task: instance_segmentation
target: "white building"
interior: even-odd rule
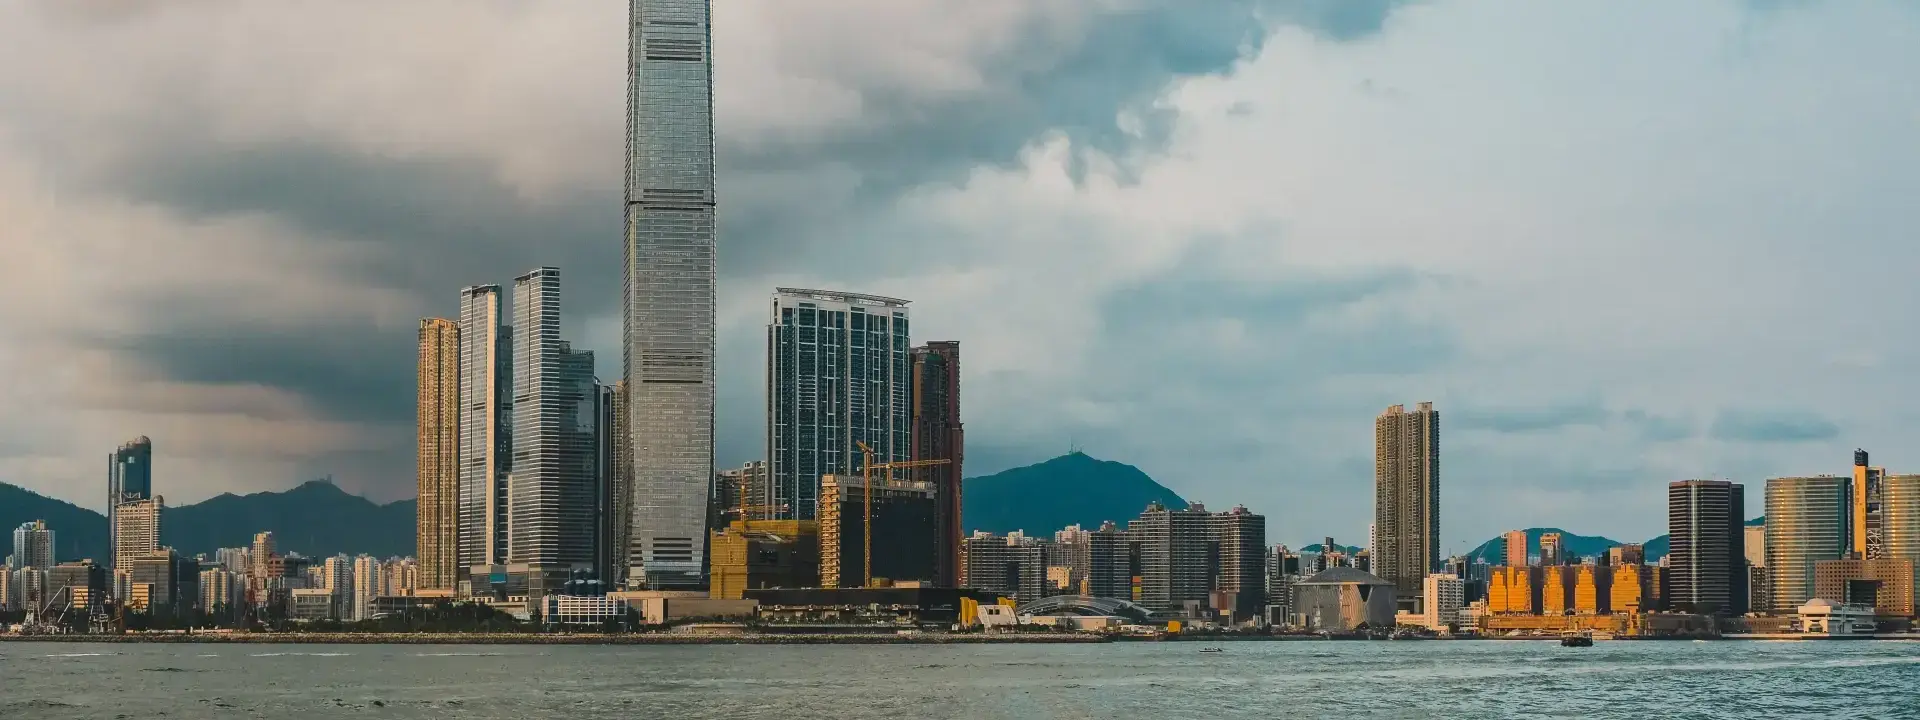
[[[1423,592],[1424,624],[1427,628],[1442,632],[1459,621],[1458,615],[1464,599],[1464,580],[1451,574],[1436,573],[1425,576]]]
[[[364,554],[354,559],[351,599],[352,603],[342,615],[352,620],[365,620],[371,618],[373,597],[390,594],[386,587],[386,578],[383,565],[378,559]]]
[[[341,554],[326,559],[315,582],[316,587],[330,592],[334,597],[335,617],[341,619],[353,619],[351,608],[354,597],[354,560],[347,555]]]
[[[1799,607],[1794,626],[1801,632],[1811,634],[1821,634],[1838,637],[1853,636],[1869,636],[1875,633],[1877,625],[1874,608],[1850,605],[1839,605],[1824,599],[1814,598]]]
[[[630,605],[626,599],[613,596],[580,596],[550,595],[541,599],[543,623],[550,625],[600,626],[609,621],[623,622],[627,619]]]

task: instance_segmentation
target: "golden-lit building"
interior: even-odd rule
[[[735,520],[725,529],[711,532],[710,598],[741,599],[748,589],[801,588],[816,586],[819,578],[819,534],[817,522],[796,520]]]
[[[1528,542],[1526,532],[1522,530],[1512,530],[1505,533],[1505,545],[1506,565],[1510,567],[1523,567],[1528,565]]]
[[[417,476],[416,555],[419,565],[419,584],[424,588],[451,589],[455,584],[458,493],[459,366],[459,324],[445,318],[427,318],[420,321],[417,390]]]
[[[1539,612],[1540,600],[1539,586],[1533,579],[1539,569],[1522,566],[1501,566],[1490,569],[1488,584],[1488,612],[1495,614],[1534,614]]]
[[[1611,611],[1610,597],[1607,592],[1611,583],[1611,572],[1603,572],[1612,568],[1601,568],[1591,565],[1582,565],[1572,569],[1575,577],[1572,608],[1575,613],[1584,615],[1605,614]]]
[[[1649,608],[1652,600],[1648,581],[1650,577],[1647,567],[1639,565],[1619,565],[1610,568],[1610,586],[1608,593],[1610,610],[1615,613],[1630,614],[1640,612]]]
[[[1570,575],[1571,568],[1554,565],[1542,566],[1542,596],[1539,613],[1549,615],[1563,615],[1573,607],[1572,596],[1573,587]]]
[[[1874,593],[1872,604],[1879,616],[1915,617],[1916,610],[1916,567],[1915,560],[1903,558],[1880,558],[1871,560],[1849,559],[1821,561],[1815,564],[1813,597],[1828,600],[1834,603],[1866,604],[1863,598],[1849,598],[1848,585],[1865,585]]]

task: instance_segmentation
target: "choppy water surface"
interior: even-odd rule
[[[1603,642],[1591,648],[1562,648],[1550,642],[1440,642],[1263,642],[1223,644],[1224,654],[1200,654],[1198,643],[1132,643],[1062,646],[388,646],[0,644],[0,718],[548,718],[871,718],[1560,717],[1598,718],[1849,717],[1920,717],[1920,642]]]

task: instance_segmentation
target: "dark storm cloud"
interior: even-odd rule
[[[178,382],[211,385],[261,385],[292,393],[311,402],[323,418],[383,424],[409,423],[414,415],[414,379],[415,335],[412,331],[386,330],[358,323],[341,323],[290,327],[181,324],[165,328],[164,332],[99,341],[124,356],[138,359],[150,371]]]
[[[1840,429],[1836,424],[1815,413],[1807,412],[1746,410],[1722,410],[1712,425],[1710,433],[1714,439],[1735,442],[1764,443],[1787,443],[1826,441],[1839,437]]]
[[[1622,419],[1637,428],[1642,439],[1651,442],[1670,442],[1692,438],[1698,432],[1692,419],[1661,416],[1638,410],[1629,410],[1622,414]]]

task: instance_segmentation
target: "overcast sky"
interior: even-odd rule
[[[1914,312],[1920,305],[1920,4],[1906,2],[1218,0],[715,0],[721,227],[719,463],[733,465],[762,456],[764,304],[775,285],[836,288],[912,299],[917,340],[962,340],[970,476],[1042,460],[1071,447],[1136,465],[1190,499],[1265,512],[1274,542],[1364,537],[1371,514],[1371,420],[1388,405],[1433,400],[1443,413],[1443,552],[1454,553],[1510,527],[1547,525],[1634,541],[1665,531],[1664,483],[1703,476],[1747,481],[1753,515],[1765,477],[1846,471],[1856,445],[1896,471],[1918,471]],[[567,334],[600,353],[601,376],[617,376],[625,2],[430,0],[305,3],[68,0],[0,4],[0,480],[99,509],[108,452],[138,434],[156,441],[156,489],[175,505],[223,493],[281,489],[321,475],[382,501],[412,495],[415,331],[420,316],[452,314],[458,289],[554,264],[564,273]]]

